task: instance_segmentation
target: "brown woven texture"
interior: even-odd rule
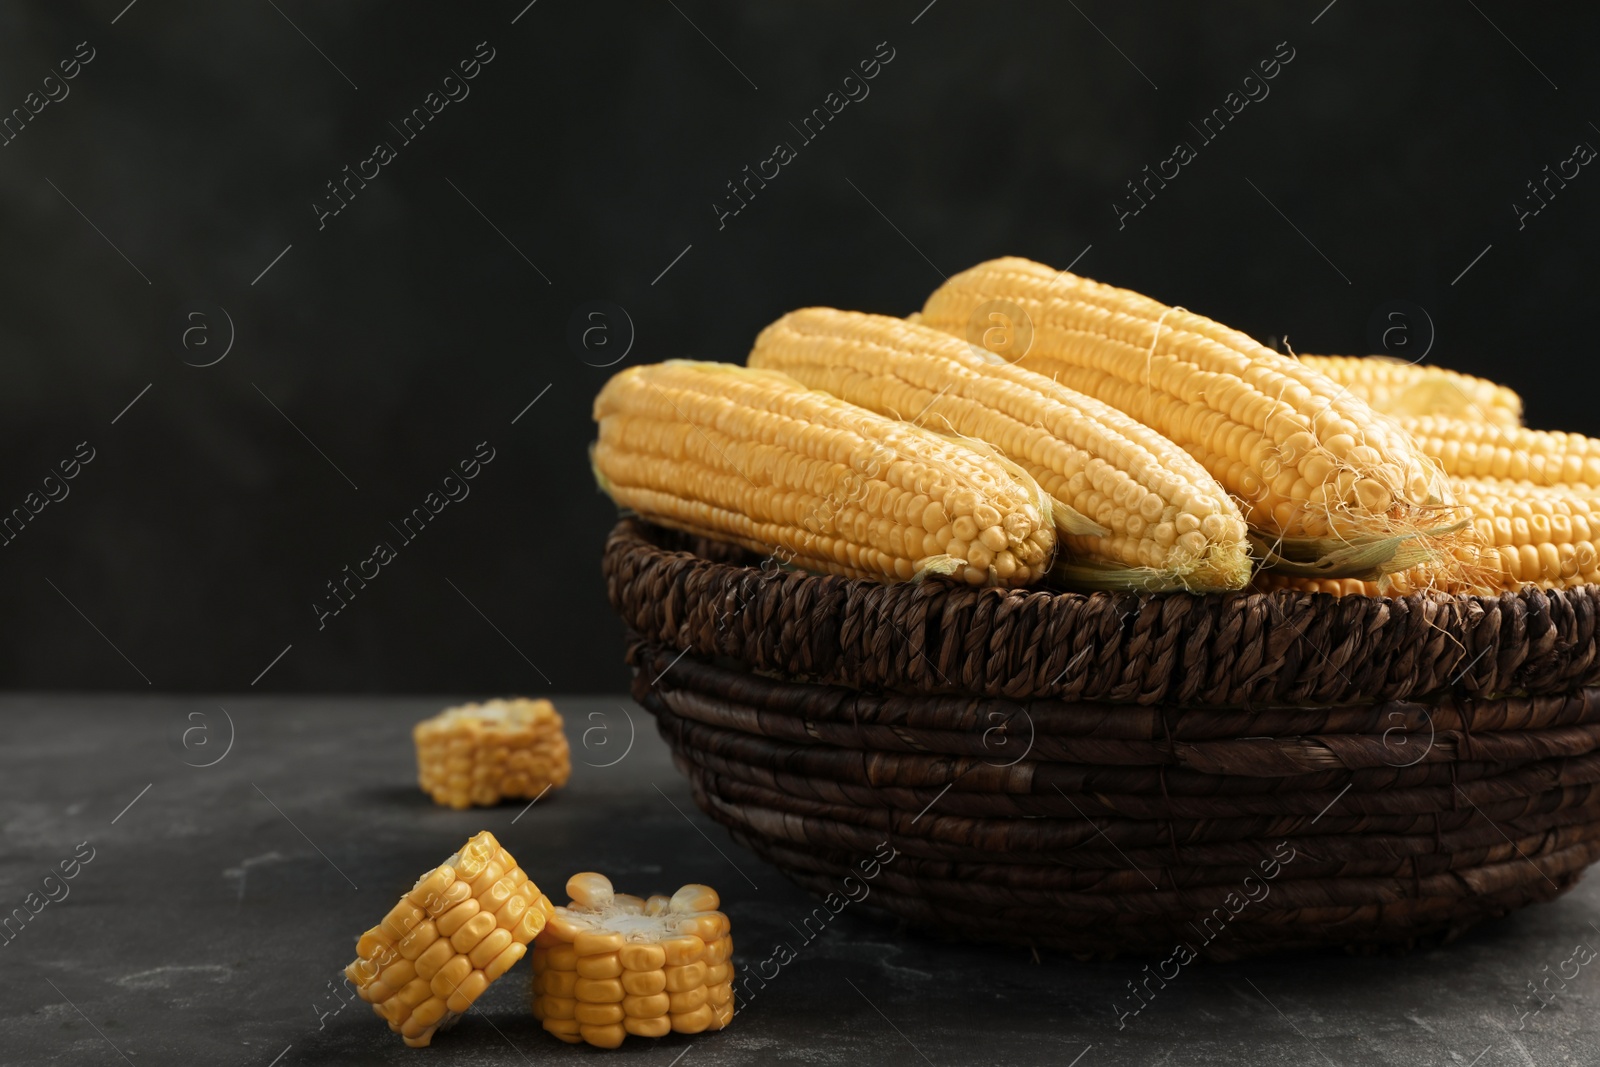
[[[1480,921],[1564,892],[1600,854],[1600,670],[1592,589],[1484,597],[1341,598],[1289,592],[1198,597],[976,590],[938,579],[896,586],[783,571],[743,552],[623,519],[607,542],[604,565],[611,602],[629,629],[636,697],[653,713],[701,807],[754,851],[817,893],[833,892],[887,841],[899,854],[874,875],[866,903],[940,932],[1094,954],[1170,952],[1181,942],[1210,959],[1321,945],[1372,946],[1447,939]]]

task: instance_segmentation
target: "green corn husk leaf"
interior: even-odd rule
[[[1182,575],[1155,568],[1130,566],[1112,561],[1080,558],[1058,557],[1048,574],[1053,585],[1072,591],[1092,592],[1096,591],[1150,593],[1184,591],[1190,589]]]
[[[1448,535],[1467,527],[1467,519],[1446,526],[1396,535],[1353,538],[1323,537],[1272,537],[1251,528],[1248,536],[1261,568],[1296,577],[1317,578],[1350,578],[1366,581],[1381,581],[1386,575],[1404,570],[1435,557],[1437,551],[1417,541],[1419,537]]]

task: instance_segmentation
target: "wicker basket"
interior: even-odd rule
[[[1482,597],[1342,598],[1286,592],[1199,597],[977,590],[938,580],[894,586],[763,568],[748,554],[624,519],[608,538],[604,563],[610,600],[628,628],[636,696],[655,716],[701,807],[748,847],[817,893],[834,891],[887,841],[899,854],[873,871],[868,901],[936,931],[1092,954],[1170,952],[1179,944],[1218,960],[1297,946],[1407,944],[1449,938],[1479,921],[1564,892],[1600,853],[1600,718],[1599,589]]]

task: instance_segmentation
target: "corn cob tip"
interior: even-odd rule
[[[1203,535],[1203,543],[1180,540],[1192,527],[1179,516],[1178,538],[1160,567],[1122,564],[1085,553],[1080,546],[1093,545],[1093,541],[1066,536],[1051,575],[1056,586],[1075,591],[1131,591],[1148,593],[1187,592],[1200,595],[1241,590],[1248,585],[1257,565],[1244,523],[1225,523],[1221,518],[1202,520],[1192,531]]]

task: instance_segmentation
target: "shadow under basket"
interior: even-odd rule
[[[608,539],[603,560],[610,601],[628,628],[635,697],[653,714],[701,808],[749,848],[816,893],[843,892],[847,875],[871,886],[867,902],[939,933],[1096,955],[1170,953],[1180,944],[1219,960],[1290,948],[1401,945],[1447,940],[1476,923],[1569,890],[1600,853],[1600,589],[1476,596],[1336,597],[1298,592],[1152,595],[974,589],[939,579],[898,586],[780,570],[743,551],[623,518]],[[888,863],[873,863],[883,841],[898,853]]]

